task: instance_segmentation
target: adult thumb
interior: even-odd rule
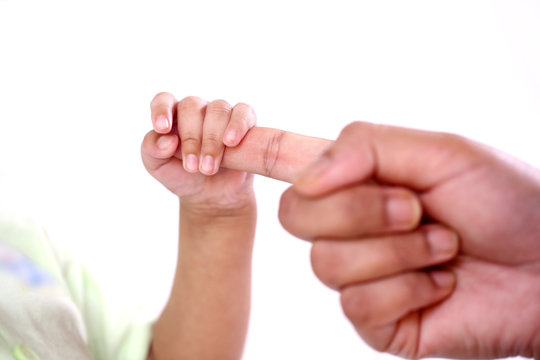
[[[480,153],[474,150],[473,143],[457,135],[416,130],[412,129],[361,122],[354,122],[343,129],[337,140],[329,146],[321,156],[299,176],[295,184],[296,191],[307,196],[318,196],[355,183],[374,181],[390,185],[405,186],[417,191],[426,190],[468,169],[477,157],[471,155]]]

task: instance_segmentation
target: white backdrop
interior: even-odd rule
[[[5,214],[35,217],[49,229],[50,235],[89,266],[116,307],[128,302],[141,303],[148,317],[158,313],[166,298],[174,270],[177,229],[177,200],[143,171],[138,145],[149,128],[149,100],[159,91],[171,91],[179,98],[190,95],[252,104],[258,114],[259,124],[315,136],[336,138],[341,128],[355,119],[460,133],[502,149],[540,167],[539,123],[540,105],[540,2],[536,1],[246,1],[44,1],[0,0],[0,207]],[[320,284],[309,269],[309,245],[286,234],[277,221],[278,198],[288,184],[257,177],[259,219],[254,258],[253,309],[245,359],[391,359],[388,355],[377,354],[360,341],[342,314],[337,295]]]

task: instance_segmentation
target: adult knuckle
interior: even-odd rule
[[[457,155],[468,154],[474,149],[473,142],[460,135],[455,134],[451,133],[442,132],[437,134],[437,142],[441,148],[437,150],[439,150],[441,154],[445,154],[449,158],[453,157]]]
[[[341,194],[341,217],[345,222],[348,227],[350,227],[349,231],[356,231],[368,233],[380,230],[387,222],[384,206],[384,199],[381,193],[376,188],[363,186],[359,186],[345,191]]]
[[[350,123],[343,128],[342,132],[355,132],[359,130],[363,127],[363,123],[359,121],[355,121]]]
[[[281,224],[288,232],[300,238],[307,238],[305,232],[305,223],[301,208],[299,205],[298,195],[295,194],[293,189],[289,187],[282,195],[280,200],[278,217]]]
[[[313,270],[316,276],[326,285],[334,289],[340,288],[340,278],[339,273],[341,258],[326,241],[315,241],[311,249],[310,256]]]
[[[411,253],[399,246],[389,246],[386,250],[386,255],[385,253],[386,260],[389,264],[393,264],[401,268],[406,268],[411,261]]]
[[[378,126],[377,125],[372,123],[361,121],[355,121],[350,123],[343,128],[342,133],[354,133],[352,134],[362,133],[366,131],[372,131],[374,127]]]
[[[292,189],[290,188],[284,192],[281,196],[279,206],[278,218],[283,227],[288,230],[291,221],[294,214],[292,210],[293,208],[293,198]]]
[[[370,306],[367,294],[358,287],[354,287],[350,288],[347,288],[341,291],[340,300],[343,311],[346,317],[357,327],[364,327],[372,325],[375,320],[375,316]]]
[[[268,177],[272,177],[273,171],[274,168],[279,161],[281,142],[285,132],[280,130],[275,132],[272,136],[268,137],[265,149],[263,153],[263,160],[262,158],[263,165],[263,169],[264,175]]]

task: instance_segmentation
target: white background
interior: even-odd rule
[[[139,155],[139,143],[149,128],[149,102],[157,91],[171,91],[179,98],[190,95],[252,104],[258,115],[260,125],[334,139],[342,128],[354,119],[459,133],[502,149],[540,167],[539,123],[540,111],[540,2],[536,1],[238,1],[107,1],[77,2],[0,0],[0,207],[5,214],[34,217],[46,225],[52,237],[89,266],[114,304],[141,303],[147,316],[157,315],[166,298],[174,270],[177,228],[177,200],[143,171]],[[388,359],[392,356],[377,354],[360,341],[342,314],[337,295],[320,284],[309,269],[309,245],[290,236],[280,227],[277,217],[278,198],[288,184],[257,177],[259,219],[254,258],[253,312],[244,359]]]

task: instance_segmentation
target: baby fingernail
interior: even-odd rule
[[[184,162],[186,170],[190,171],[191,172],[196,172],[198,169],[198,159],[196,155],[192,154],[188,154],[185,159],[185,162]]]
[[[158,138],[157,143],[158,148],[163,150],[164,149],[168,148],[171,142],[171,138],[169,136],[165,135]]]
[[[209,174],[213,173],[214,167],[214,160],[212,156],[208,155],[207,155],[205,156],[204,157],[201,165],[201,169],[204,173]]]
[[[156,123],[156,128],[159,130],[167,130],[169,126],[169,122],[166,116],[159,116],[156,120],[155,125]]]
[[[431,251],[433,255],[438,256],[449,256],[455,254],[458,246],[458,239],[457,234],[451,231],[444,229],[436,228],[428,231],[427,236]]]
[[[397,194],[390,197],[387,202],[387,214],[390,224],[394,228],[402,229],[403,228],[407,229],[415,225],[419,219],[421,214],[421,208],[419,202],[413,197],[406,194]]]

